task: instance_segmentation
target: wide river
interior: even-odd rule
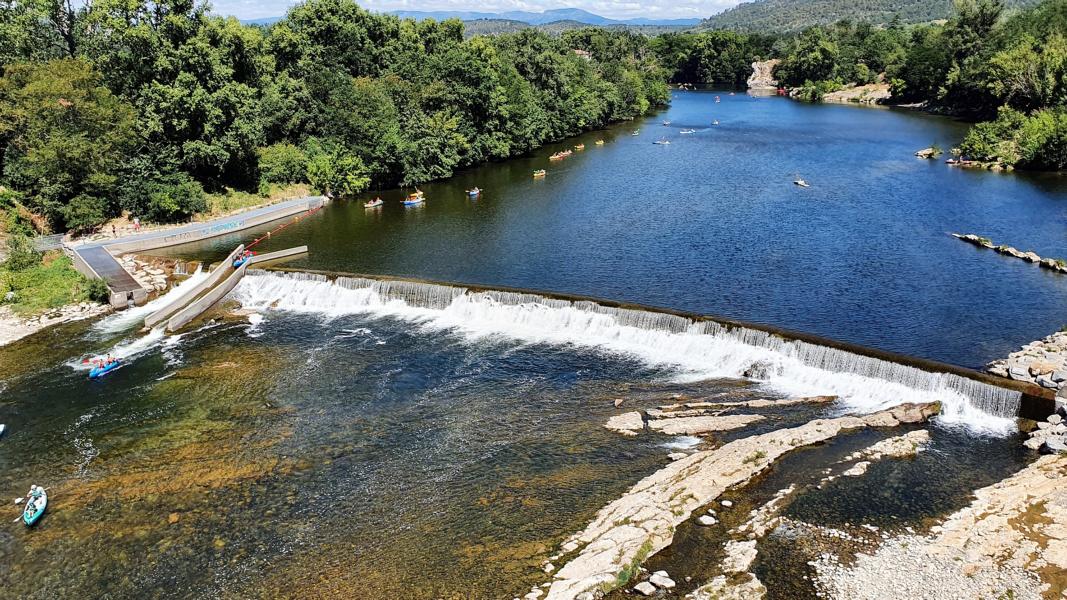
[[[381,192],[385,207],[367,211],[360,201],[336,203],[256,249],[275,249],[307,243],[312,253],[291,266],[573,293],[736,318],[976,368],[1067,324],[1067,278],[1015,259],[978,250],[949,236],[951,232],[974,233],[1044,256],[1067,258],[1067,176],[968,171],[914,157],[914,152],[935,143],[947,151],[966,133],[966,125],[918,113],[831,105],[810,105],[783,99],[710,92],[674,92],[670,109],[639,123],[596,132],[543,149],[533,157],[488,165],[424,187],[426,205],[408,209],[398,203],[404,191]],[[216,259],[248,235],[217,240],[207,257]],[[548,161],[548,155],[581,142],[586,149],[561,162]],[[485,192],[471,201],[464,190],[478,186]],[[175,252],[197,255],[203,246],[176,248]],[[532,170],[546,168],[546,179],[532,179]],[[812,185],[806,189],[791,184],[799,176]]]
[[[701,439],[650,434],[628,439],[603,429],[616,397],[639,409],[670,401],[671,396],[746,398],[833,392],[842,398],[832,405],[766,411],[768,419],[720,441],[852,410],[939,396],[875,380],[810,369],[763,351],[678,332],[620,326],[611,315],[546,303],[532,307],[431,288],[379,290],[277,274],[258,274],[242,281],[232,298],[255,313],[198,324],[178,336],[136,332],[143,309],[53,329],[0,349],[0,414],[0,500],[7,504],[35,482],[50,488],[49,511],[35,528],[0,525],[0,588],[12,597],[210,598],[515,598],[546,579],[540,565],[603,506],[666,462],[666,452],[706,445]],[[912,155],[932,143],[951,148],[966,130],[958,123],[914,113],[799,103],[714,92],[675,92],[672,106],[659,114],[425,186],[426,205],[404,209],[399,190],[381,191],[385,207],[366,211],[361,200],[336,202],[257,246],[263,251],[307,243],[311,253],[291,267],[575,293],[756,321],[967,366],[977,366],[1064,325],[1067,278],[957,241],[948,232],[972,232],[1040,254],[1067,257],[1067,181],[1061,177],[962,171]],[[867,475],[800,492],[789,516],[821,524],[872,523],[882,527],[920,526],[967,503],[971,490],[1002,478],[1030,460],[1007,420],[963,409],[931,426],[932,448],[910,461],[885,461]],[[842,455],[897,432],[871,430],[791,455],[777,472],[735,493],[742,508],[780,487],[784,475],[810,482]],[[773,539],[759,568],[773,598],[813,597],[805,552]],[[713,574],[702,531],[685,531],[686,544],[653,560],[697,585]],[[171,255],[214,260],[255,231],[172,250]],[[83,358],[109,352],[125,358],[127,365],[100,381],[88,381]],[[785,364],[780,379],[756,384],[736,378],[750,363],[770,357]],[[558,163],[547,155],[584,141],[585,149]],[[485,191],[474,200],[464,192],[475,185]]]

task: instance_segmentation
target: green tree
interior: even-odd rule
[[[366,189],[370,183],[370,178],[362,161],[359,157],[338,144],[330,144],[325,148],[321,148],[311,154],[308,164],[307,173],[308,179],[312,186],[321,192],[327,194],[335,194],[341,197],[350,197]]]
[[[36,64],[10,65],[0,82],[0,162],[4,177],[12,186],[25,192],[25,205],[49,218],[55,227],[88,228],[101,222],[116,208],[101,200],[113,197],[117,182],[116,174],[135,142],[133,109],[102,86],[101,77],[83,60],[62,59]],[[80,198],[75,208],[67,208],[74,198]]]
[[[260,180],[267,183],[289,184],[305,181],[307,176],[308,158],[305,152],[300,148],[288,143],[278,143],[258,150]]]

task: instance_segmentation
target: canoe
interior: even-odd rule
[[[94,367],[89,374],[89,379],[94,379],[99,378],[116,369],[121,365],[121,359],[116,359],[107,365]]]
[[[47,507],[47,492],[43,492],[35,502],[28,498],[26,506],[23,512],[23,521],[26,526],[32,526],[39,520],[44,513]]]
[[[384,203],[380,198],[376,198],[375,200],[364,203],[364,208],[373,208],[382,206]]]

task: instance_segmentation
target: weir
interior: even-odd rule
[[[277,268],[251,274],[233,295],[246,306],[331,314],[374,312],[403,316],[406,309],[435,311],[429,315],[444,327],[466,328],[474,332],[499,333],[533,341],[584,343],[615,349],[667,364],[674,364],[705,377],[747,377],[800,393],[814,390],[829,391],[850,400],[859,408],[871,410],[906,401],[942,400],[945,420],[974,421],[976,411],[997,418],[1043,418],[1054,411],[1054,396],[1040,387],[956,366],[752,323],[685,312],[577,296],[527,290],[460,286],[441,283]]]

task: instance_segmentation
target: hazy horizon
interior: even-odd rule
[[[578,0],[566,1],[544,0],[426,0],[422,1],[402,0],[356,0],[363,8],[378,12],[403,11],[463,11],[497,13],[515,11],[542,12],[548,10],[571,8],[581,9],[606,18],[623,20],[638,18],[662,19],[705,18],[737,5],[742,0],[647,0],[643,2],[635,2],[600,0]],[[247,20],[281,16],[299,0],[214,0],[212,4],[214,12]]]

